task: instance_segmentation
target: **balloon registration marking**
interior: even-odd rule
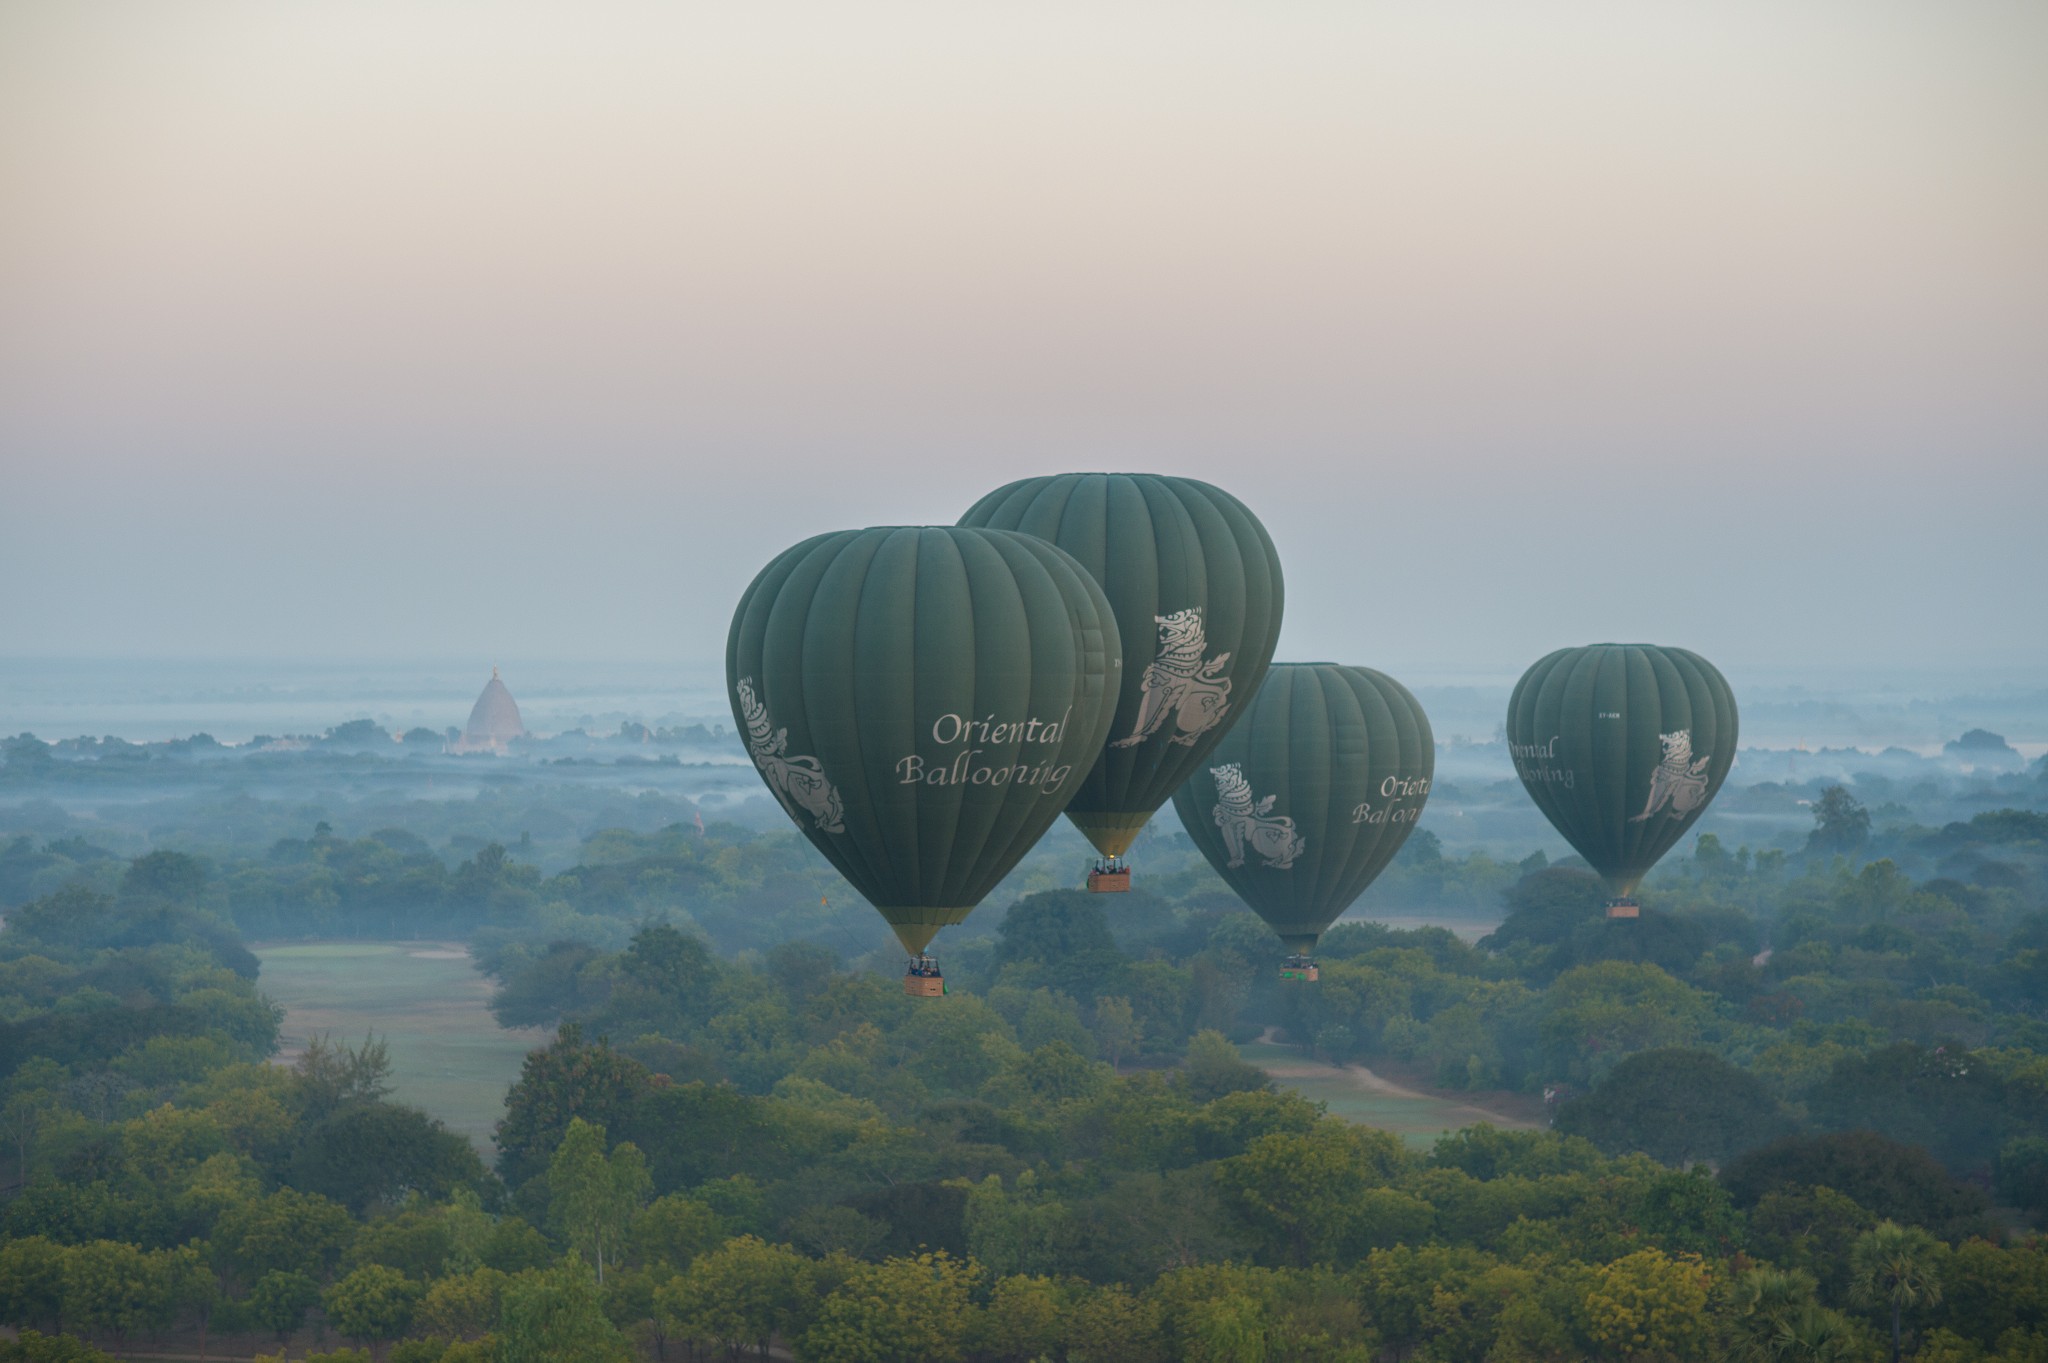
[[[1231,679],[1218,675],[1232,657],[1228,651],[1205,661],[1206,639],[1200,608],[1189,608],[1153,619],[1159,628],[1158,654],[1142,675],[1140,711],[1132,734],[1109,745],[1116,748],[1133,747],[1158,733],[1171,713],[1179,731],[1169,742],[1191,747],[1198,737],[1216,726],[1230,709]]]
[[[1306,849],[1305,840],[1296,831],[1293,818],[1269,814],[1277,795],[1269,794],[1255,802],[1251,786],[1243,775],[1241,763],[1231,763],[1211,768],[1219,801],[1212,814],[1230,854],[1229,868],[1241,867],[1245,863],[1247,846],[1261,857],[1264,867],[1289,871]]]
[[[1650,792],[1644,810],[1629,821],[1642,823],[1669,805],[1668,818],[1684,818],[1705,801],[1709,779],[1705,772],[1711,758],[1705,755],[1693,759],[1691,730],[1683,729],[1673,733],[1658,735],[1664,751],[1663,759],[1653,771]]]
[[[751,677],[742,679],[735,685],[748,731],[747,739],[750,755],[767,784],[792,818],[801,820],[801,812],[810,814],[821,831],[836,834],[844,833],[843,804],[839,791],[824,775],[820,761],[812,756],[786,756],[787,730],[774,728],[765,706],[756,698]]]

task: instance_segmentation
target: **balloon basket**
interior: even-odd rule
[[[1638,919],[1641,911],[1638,903],[1630,898],[1619,898],[1609,902],[1606,907],[1606,917],[1613,920]]]
[[[1280,977],[1284,980],[1300,980],[1308,982],[1315,982],[1319,980],[1319,972],[1317,964],[1308,956],[1289,956],[1283,963],[1280,970]]]
[[[928,956],[911,957],[904,979],[904,991],[907,996],[918,998],[932,998],[944,996],[947,992],[943,977],[936,962]]]
[[[1128,892],[1130,888],[1131,872],[1128,864],[1117,858],[1109,858],[1097,862],[1087,877],[1087,888],[1092,893],[1115,893]]]

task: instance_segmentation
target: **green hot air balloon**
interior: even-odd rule
[[[1414,696],[1397,681],[1372,669],[1325,663],[1274,664],[1248,711],[1174,796],[1175,808],[1190,836],[1231,888],[1272,928],[1292,954],[1282,970],[1283,977],[1316,979],[1311,953],[1321,936],[1386,866],[1415,826],[1432,784],[1434,742],[1428,719]]]
[[[1605,881],[1610,892],[1609,917],[1632,919],[1640,914],[1632,895],[1642,878],[1697,820],[1720,787],[1734,761],[1738,730],[1737,706],[1725,679],[1709,662],[1687,650],[1646,645],[1600,644],[1553,651],[1523,675],[1512,695],[1505,727],[1515,768],[1538,808]]]
[[[734,718],[761,776],[792,819],[852,885],[880,911],[914,959],[905,987],[916,995],[944,989],[925,949],[941,926],[960,922],[1042,835],[1077,790],[1108,733],[1122,660],[1115,624],[1101,589],[1073,559],[1042,539],[1003,531],[947,527],[878,527],[819,535],[786,550],[761,571],[739,602],[729,634],[726,668]]]
[[[1022,531],[1051,541],[1075,557],[1102,585],[1115,616],[1125,653],[1111,734],[1066,813],[1105,859],[1090,877],[1091,889],[1128,889],[1130,872],[1121,859],[1153,813],[1203,764],[1265,678],[1282,622],[1283,584],[1279,558],[1263,526],[1236,497],[1194,479],[1144,474],[1085,473],[1039,477],[1015,482],[981,498],[960,524]]]

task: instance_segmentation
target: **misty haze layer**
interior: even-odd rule
[[[1235,491],[1273,531],[1290,579],[1281,656],[1514,673],[1550,647],[1618,637],[1686,644],[1729,666],[2048,662],[2031,593],[2045,566],[2048,90],[2036,77],[2048,12],[2030,3],[1738,5],[1686,12],[1587,2],[1423,13],[1392,6],[755,6],[725,15],[666,7],[11,5],[0,23],[0,639],[7,654],[715,658],[739,590],[773,552],[822,528],[951,520],[994,484],[1058,468],[1137,467],[1206,477]]]

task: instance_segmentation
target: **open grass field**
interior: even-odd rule
[[[262,965],[258,986],[286,1009],[282,1059],[294,1058],[310,1035],[326,1032],[355,1044],[372,1031],[389,1042],[397,1100],[420,1108],[465,1135],[489,1155],[492,1127],[502,1114],[505,1091],[517,1077],[525,1052],[548,1039],[544,1029],[501,1030],[487,1009],[490,983],[473,969],[462,946],[421,942],[387,943],[351,942],[279,945],[253,948]]]
[[[1540,1124],[1522,1101],[1483,1106],[1456,1098],[1429,1094],[1390,1081],[1361,1066],[1337,1067],[1304,1058],[1296,1049],[1267,1041],[1242,1044],[1239,1051],[1246,1060],[1266,1070],[1276,1083],[1326,1105],[1331,1115],[1391,1131],[1412,1147],[1425,1148],[1446,1132],[1484,1122],[1504,1128],[1531,1128]]]
[[[544,1029],[501,1030],[486,1009],[490,988],[459,945],[415,942],[367,943],[284,944],[254,948],[262,964],[260,987],[286,1008],[283,1059],[293,1059],[309,1035],[327,1031],[354,1044],[372,1030],[390,1043],[396,1098],[438,1117],[489,1153],[492,1129],[527,1051],[548,1039]],[[1243,1045],[1239,1051],[1284,1086],[1325,1104],[1333,1115],[1390,1130],[1414,1147],[1428,1146],[1441,1133],[1484,1121],[1520,1128],[1537,1124],[1522,1105],[1429,1094],[1386,1079],[1361,1066],[1339,1068],[1306,1059],[1292,1048],[1261,1040]]]

